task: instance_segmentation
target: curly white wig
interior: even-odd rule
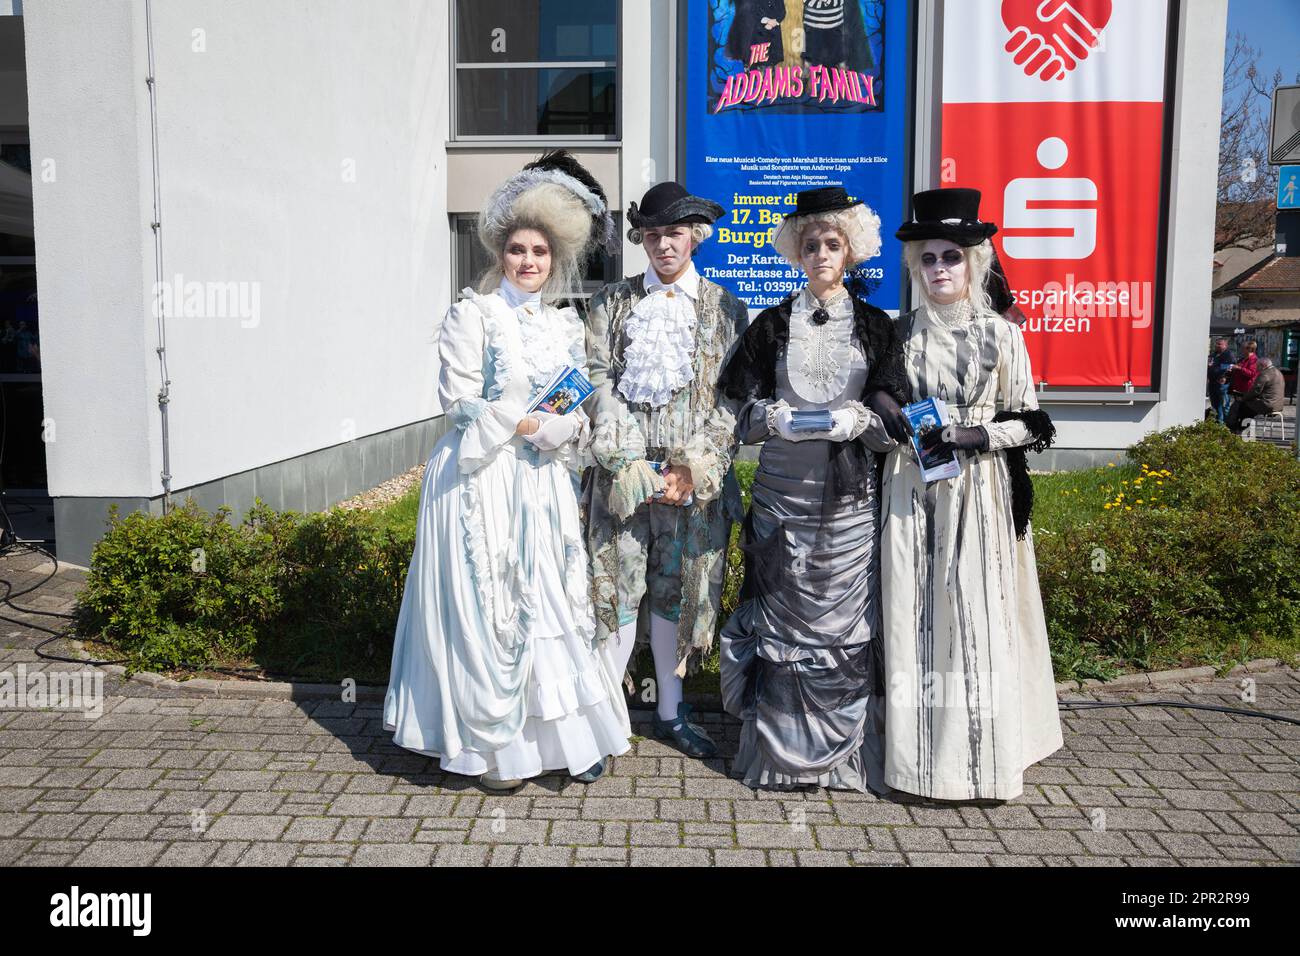
[[[714,229],[710,223],[691,222],[680,224],[690,226],[693,248],[697,247],[712,236]],[[628,230],[627,234],[630,242],[640,246],[644,239],[644,233],[642,229],[633,227]]]
[[[954,246],[961,249],[965,257],[967,268],[967,295],[977,312],[994,312],[991,296],[986,287],[986,280],[991,269],[993,258],[993,247],[990,240],[986,239],[973,246]],[[903,242],[904,259],[913,281],[926,301],[930,301],[920,259],[928,241],[921,240]]]
[[[510,203],[490,202],[491,216],[486,212],[480,216],[478,226],[479,240],[493,256],[493,263],[484,273],[479,283],[479,291],[485,294],[497,288],[503,276],[502,260],[505,248],[511,236],[521,229],[534,229],[545,235],[551,250],[551,271],[541,289],[543,300],[552,303],[572,298],[581,291],[585,262],[591,247],[592,219],[587,207],[573,189],[553,181],[541,180],[519,192]]]
[[[864,203],[841,210],[797,216],[793,214],[787,215],[776,229],[771,241],[777,252],[795,268],[801,268],[799,249],[804,230],[813,223],[825,223],[831,225],[842,235],[849,246],[849,255],[846,261],[846,268],[879,255],[882,245],[879,216]]]

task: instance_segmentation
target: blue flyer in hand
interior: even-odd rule
[[[942,429],[950,420],[945,404],[941,399],[928,398],[923,401],[912,403],[902,408],[913,428],[912,444],[922,471],[923,480],[927,482],[959,476],[961,470],[955,454],[951,452],[945,454],[931,450],[923,450],[922,445],[929,432]]]
[[[805,432],[829,432],[833,426],[833,420],[830,410],[796,410],[792,412],[790,426],[791,430],[798,433]]]
[[[579,370],[572,366],[566,366],[554,375],[542,389],[537,400],[530,406],[529,411],[540,411],[552,414],[563,415],[575,410],[593,393],[594,389],[587,377]]]

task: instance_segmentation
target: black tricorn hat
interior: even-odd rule
[[[902,225],[896,233],[896,238],[903,241],[921,241],[933,239],[944,239],[962,246],[974,246],[989,238],[997,232],[997,225],[978,219],[980,192],[974,189],[952,187],[924,191],[914,194],[914,220]]]
[[[726,214],[724,208],[712,200],[692,195],[680,184],[674,181],[665,181],[652,186],[642,197],[640,206],[635,202],[631,203],[626,214],[629,225],[634,229],[660,227],[674,224],[695,222],[712,223]]]

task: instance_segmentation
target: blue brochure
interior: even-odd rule
[[[950,424],[950,417],[943,400],[935,398],[928,398],[923,401],[911,403],[903,408],[913,428],[912,444],[922,471],[923,480],[928,482],[956,477],[961,471],[955,452],[945,453],[933,450],[924,451],[921,444],[929,433]]]
[[[563,415],[575,410],[593,393],[594,388],[585,375],[573,366],[566,366],[554,375],[541,392],[528,411],[540,411],[552,414]]]
[[[796,410],[792,412],[790,427],[793,432],[809,432],[830,431],[833,426],[833,420],[830,410]]]

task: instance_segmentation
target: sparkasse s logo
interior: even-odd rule
[[[151,929],[151,893],[82,893],[77,885],[73,885],[69,893],[56,893],[51,898],[50,925],[56,927],[131,927],[134,936],[149,936]]]
[[[1011,34],[1004,47],[1027,76],[1036,76],[1043,81],[1062,80],[1102,44],[1102,33],[1112,15],[1112,0],[1002,0],[1000,17]]]

